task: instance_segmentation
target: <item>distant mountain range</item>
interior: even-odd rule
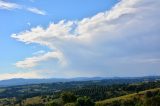
[[[5,80],[1,80],[0,83],[0,87],[15,86],[20,85],[33,84],[48,83],[63,82],[79,81],[94,81],[103,80],[107,80],[122,79],[126,79],[130,80],[133,79],[137,79],[142,81],[149,80],[147,79],[152,80],[160,80],[160,76],[148,76],[144,77],[94,77],[88,78],[90,77],[85,77],[69,78],[58,78],[42,79],[29,79],[17,78]]]
[[[20,85],[33,84],[48,83],[63,82],[78,81],[82,81],[97,80],[101,80],[106,78],[100,77],[94,77],[90,78],[84,77],[78,77],[76,78],[56,78],[42,79],[30,79],[16,78],[5,80],[1,80],[0,83],[0,87],[13,86]]]

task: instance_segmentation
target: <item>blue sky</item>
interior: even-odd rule
[[[160,38],[159,36],[160,32],[159,30],[160,20],[159,22],[160,15],[156,7],[160,7],[160,2],[156,0],[145,0],[147,1],[139,0],[100,0],[102,1],[94,0],[84,0],[86,1],[78,0],[13,0],[0,0],[0,33],[1,37],[0,42],[0,75],[1,79],[16,78],[20,77],[25,78],[39,78],[62,77],[79,77],[83,76],[87,77],[100,76],[106,77],[123,76],[135,76],[156,75],[160,75],[160,49],[159,42]]]

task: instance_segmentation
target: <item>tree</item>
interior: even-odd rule
[[[79,97],[77,100],[77,105],[80,106],[95,106],[95,104],[89,97],[83,96],[85,97]]]
[[[62,102],[63,100],[64,104],[68,103],[75,102],[77,98],[73,93],[69,92],[65,92],[61,94]]]
[[[145,94],[145,97],[148,98],[152,97],[153,95],[151,91],[147,91]]]

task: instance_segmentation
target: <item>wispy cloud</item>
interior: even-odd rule
[[[33,7],[31,8],[27,8],[27,10],[33,13],[41,15],[46,15],[46,12],[43,10],[38,9],[38,8]]]
[[[0,9],[12,10],[13,9],[20,9],[21,7],[22,6],[15,3],[6,2],[1,0],[0,1]]]
[[[156,0],[121,0],[118,4],[109,11],[99,13],[93,17],[85,18],[79,21],[61,21],[57,23],[53,23],[49,25],[46,29],[39,26],[32,28],[28,31],[23,31],[17,34],[13,34],[12,37],[27,44],[34,43],[46,46],[52,50],[52,52],[59,51],[68,63],[66,67],[62,70],[56,70],[62,72],[60,73],[66,75],[65,73],[72,75],[72,74],[81,76],[81,73],[93,73],[98,76],[98,75],[113,76],[120,75],[118,76],[137,75],[144,75],[148,72],[152,73],[153,69],[156,70],[160,69],[160,65],[156,63],[159,62],[160,54],[160,47],[159,43],[160,39],[160,32],[159,28],[160,24],[160,13],[158,9],[160,5],[160,1]],[[145,64],[134,62],[127,62],[128,61],[142,59],[147,62],[151,57],[159,60],[153,65],[149,65],[151,60]],[[24,60],[19,63],[25,63],[28,65],[32,65],[33,63],[28,62],[28,58]],[[30,68],[37,67],[40,61],[42,62],[45,60],[40,59],[38,63],[36,61],[36,65],[30,67]],[[127,56],[127,61],[123,62]],[[31,61],[32,59],[35,57],[31,57]],[[19,68],[18,61],[17,65]],[[56,59],[51,59],[54,61]],[[68,70],[67,72],[64,70]]]
[[[41,55],[35,56],[30,58],[26,58],[24,61],[20,61],[16,63],[16,66],[20,68],[29,68],[37,66],[41,61],[46,61],[50,59],[53,59],[58,60],[59,64],[64,65],[66,64],[65,60],[63,56],[60,52],[48,52],[48,53]]]
[[[31,26],[31,23],[29,22],[26,23],[28,24],[26,25]]]
[[[46,15],[46,12],[43,10],[41,10],[35,7],[29,7],[15,3],[8,2],[1,0],[0,1],[0,9],[9,10],[17,9],[26,10],[35,14],[42,15]]]
[[[33,55],[37,55],[44,54],[46,52],[44,50],[40,50],[34,53],[33,54]]]

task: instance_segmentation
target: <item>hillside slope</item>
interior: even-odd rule
[[[101,101],[96,102],[96,106],[160,106],[160,88],[156,88],[154,89],[146,90],[141,92],[127,95],[114,98],[108,99]]]

